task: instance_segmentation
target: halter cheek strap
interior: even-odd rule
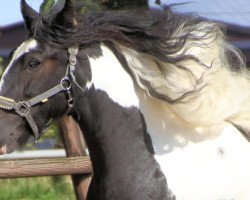
[[[70,47],[68,50],[69,56],[69,60],[66,71],[65,76],[61,79],[60,83],[47,91],[29,100],[25,101],[23,101],[15,102],[15,100],[2,96],[0,96],[0,108],[6,110],[13,110],[20,116],[25,118],[29,124],[33,132],[35,140],[37,141],[40,137],[39,131],[37,126],[32,116],[30,111],[32,107],[33,107],[40,103],[45,103],[47,102],[49,98],[62,91],[65,91],[68,97],[68,107],[66,112],[66,116],[69,113],[73,106],[73,98],[70,91],[71,89],[71,79],[75,80],[74,74],[73,74],[77,60],[76,57],[77,52],[78,54],[78,47]]]

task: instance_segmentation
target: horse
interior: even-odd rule
[[[72,115],[79,124],[86,140],[89,150],[94,172],[87,198],[91,200],[105,199],[156,199],[199,200],[236,199],[245,200],[250,198],[249,188],[250,184],[250,147],[249,143],[250,135],[250,78],[243,55],[226,41],[224,28],[219,24],[191,15],[174,14],[169,7],[163,11],[151,10],[121,11],[98,11],[91,9],[82,13],[80,8],[70,0],[66,0],[64,4],[57,3],[49,12],[40,14],[35,11],[22,0],[21,5],[23,17],[30,37],[12,52],[10,61],[0,81],[0,125],[1,129],[0,140],[0,154],[9,153],[22,147],[32,134],[36,141],[41,137],[50,121],[64,115]]]

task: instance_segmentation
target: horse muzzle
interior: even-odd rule
[[[6,154],[7,152],[7,147],[8,146],[4,145],[0,148],[0,155]]]
[[[16,149],[20,149],[27,140],[29,138],[31,130],[30,129],[25,120],[21,117],[13,113],[4,111],[0,109],[0,155],[13,152]]]

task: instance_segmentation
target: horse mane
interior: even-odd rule
[[[173,108],[174,112],[187,122],[194,125],[210,126],[225,121],[229,122],[249,135],[250,129],[250,79],[249,73],[246,68],[245,60],[239,50],[227,43],[224,35],[225,31],[223,26],[207,20],[202,20],[196,16],[190,15],[180,15],[172,12],[170,8],[165,8],[165,11],[149,10],[119,11],[98,11],[92,10],[82,13],[80,11],[76,17],[78,23],[76,27],[70,25],[70,23],[62,26],[55,21],[55,14],[48,16],[43,16],[35,23],[34,30],[34,36],[38,41],[48,43],[56,47],[67,48],[73,45],[77,44],[84,48],[94,43],[112,43],[118,48],[127,60],[127,65],[137,85],[151,96],[166,102],[167,105]]]

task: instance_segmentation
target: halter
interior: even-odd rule
[[[36,141],[40,138],[40,136],[38,128],[31,114],[31,108],[35,106],[40,103],[45,103],[47,102],[49,98],[62,91],[66,92],[68,99],[68,106],[67,110],[65,114],[66,115],[69,113],[73,106],[73,98],[70,90],[71,90],[72,83],[71,79],[75,80],[74,74],[73,73],[75,69],[75,66],[77,62],[76,56],[78,52],[78,48],[79,47],[76,46],[68,48],[69,58],[67,67],[65,75],[61,80],[59,84],[43,93],[29,100],[25,101],[21,101],[17,102],[13,99],[8,98],[3,96],[0,96],[0,109],[9,110],[13,110],[20,116],[26,119],[32,130]]]

